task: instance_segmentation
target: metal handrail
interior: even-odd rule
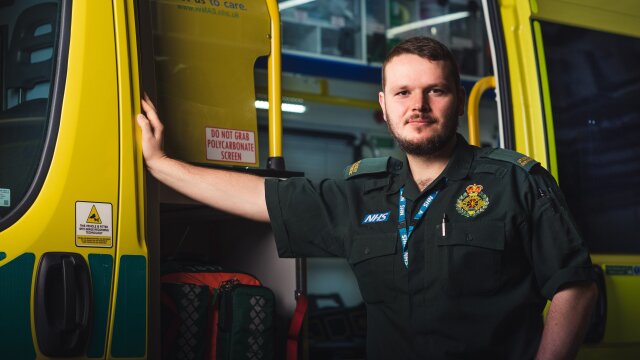
[[[479,79],[473,87],[469,95],[468,114],[469,143],[473,145],[480,146],[479,116],[479,103],[482,95],[487,89],[496,89],[496,81],[495,76],[487,76]]]

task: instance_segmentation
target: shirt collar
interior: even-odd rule
[[[460,134],[456,134],[457,138],[456,146],[448,163],[441,175],[435,180],[432,187],[441,184],[444,179],[453,180],[460,180],[467,177],[474,158],[473,146],[469,145],[465,139]],[[412,179],[409,168],[407,159],[405,154],[404,165],[393,179],[388,191],[388,195],[398,192],[401,187],[405,186],[404,195],[407,199],[414,200],[420,196],[420,192],[416,184]]]
[[[459,134],[457,134],[457,143],[451,158],[442,175],[451,180],[460,180],[467,177],[474,159],[474,146],[468,144],[465,138]]]

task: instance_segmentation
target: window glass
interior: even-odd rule
[[[490,55],[488,48],[486,28],[484,24],[483,12],[479,1],[471,0],[451,0],[447,1],[435,0],[391,0],[389,10],[389,25],[386,33],[390,48],[401,41],[414,36],[426,36],[434,38],[449,47],[456,58],[462,76],[477,78],[493,74]]]
[[[41,160],[46,138],[52,84],[59,27],[60,6],[58,1],[35,1],[8,1],[0,2],[0,144],[0,219],[12,211],[25,197],[32,183]]]
[[[326,0],[302,1],[280,0],[279,5],[282,27],[282,48],[284,52],[314,54],[338,58],[362,61],[364,57],[362,33],[363,19],[362,20],[363,0]]]
[[[557,154],[559,182],[572,212],[583,235],[593,252],[640,252],[640,245],[634,225],[640,221],[640,204],[637,190],[640,185],[640,116],[637,103],[640,98],[640,68],[637,63],[640,56],[640,39],[541,21],[551,99]]]
[[[426,36],[438,40],[450,49],[457,62],[463,87],[465,87],[468,97],[477,80],[484,77],[493,75],[493,69],[489,43],[481,1],[471,0],[390,0],[388,8],[388,26],[386,30],[387,48],[390,49],[401,41],[416,36]],[[500,127],[498,123],[498,114],[494,91],[487,91],[481,98],[479,105],[478,112],[481,146],[496,147],[500,145]],[[459,133],[468,138],[467,111],[460,119]]]

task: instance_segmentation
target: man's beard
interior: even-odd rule
[[[403,139],[394,131],[390,125],[391,121],[387,121],[387,126],[391,135],[396,141],[400,147],[406,154],[418,156],[426,156],[435,154],[442,150],[456,135],[459,122],[457,115],[452,115],[442,123],[442,131],[434,134],[427,140],[420,142],[413,142],[407,139]],[[428,120],[433,120],[433,118],[427,117]]]

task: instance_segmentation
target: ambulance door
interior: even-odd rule
[[[591,0],[578,2],[566,0],[485,0],[484,5],[490,17],[498,86],[502,102],[511,105],[502,111],[503,128],[508,129],[503,135],[514,148],[539,160],[557,179],[580,230],[589,246],[599,278],[601,293],[584,346],[578,357],[582,359],[637,358],[640,354],[640,309],[635,302],[640,293],[640,240],[634,228],[640,218],[640,207],[636,191],[640,177],[640,143],[636,140],[640,134],[640,114],[635,103],[640,96],[640,69],[637,65],[640,49],[640,8],[635,0],[621,1]]]
[[[113,168],[116,177],[117,213],[117,220],[114,247],[115,248],[114,269],[107,349],[104,354],[108,358],[148,359],[148,288],[148,251],[146,239],[146,222],[144,171],[141,148],[136,145],[136,126],[134,122],[135,117],[140,111],[140,89],[137,32],[139,1],[121,0],[113,0],[111,5],[113,10],[112,41],[115,54],[116,103],[114,104],[110,120],[116,132],[113,155],[118,166]],[[87,34],[93,30],[88,28]]]
[[[140,1],[139,17],[140,69],[144,89],[155,102],[164,124],[165,134],[165,149],[169,156],[197,165],[250,173],[260,176],[285,178],[294,175],[283,170],[280,71],[280,25],[277,1],[271,0],[200,1],[165,0]],[[158,353],[162,343],[169,344],[174,340],[162,333],[157,319],[161,317],[160,270],[164,264],[182,260],[209,263],[254,274],[275,293],[278,322],[293,313],[296,304],[293,296],[297,279],[294,259],[278,259],[270,226],[221,213],[183,196],[156,182],[149,176],[146,183],[148,216],[149,257],[150,271],[149,354]],[[256,100],[269,101],[268,143],[260,143]],[[256,77],[262,73],[257,69],[266,56],[268,73],[268,89],[265,94],[256,92]],[[286,323],[279,322],[275,355],[286,342]],[[269,148],[268,158],[260,157],[260,146]]]
[[[123,195],[130,185],[121,179],[127,172],[121,165],[125,146],[121,143],[120,108],[121,97],[120,70],[116,52],[118,46],[115,15],[123,13],[116,4],[108,1],[26,0],[22,1],[0,1],[0,80],[2,94],[0,112],[0,357],[9,359],[84,358],[103,358],[111,356],[143,357],[145,349],[145,259],[137,254],[116,254],[123,242],[140,242],[136,232],[124,232],[123,226],[137,217],[121,206],[127,199]],[[119,306],[113,306],[112,295]],[[126,115],[130,125],[130,110]]]

